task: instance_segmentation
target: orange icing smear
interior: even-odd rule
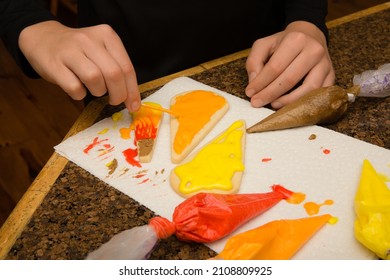
[[[305,200],[306,196],[305,194],[301,193],[293,193],[290,197],[286,199],[287,202],[293,204],[299,204]]]
[[[273,188],[276,191],[278,191],[286,196],[286,200],[288,203],[295,204],[299,204],[305,200],[306,196],[305,194],[291,191],[285,188],[280,185],[273,185],[272,189]]]
[[[178,130],[172,146],[177,154],[181,154],[184,149],[189,145],[194,137],[210,120],[213,114],[224,106],[227,102],[223,97],[211,91],[199,90],[195,90],[188,93],[176,97],[176,102],[171,106],[171,110],[177,115],[179,116],[177,119],[179,123]]]
[[[304,204],[304,207],[309,216],[313,215],[318,214],[321,206],[328,205],[332,205],[334,202],[331,200],[325,200],[324,202],[319,204],[314,202],[308,202]]]
[[[119,130],[121,138],[124,139],[130,139],[131,135],[131,129],[129,128],[122,128]]]
[[[149,138],[155,139],[157,135],[158,127],[160,121],[163,113],[159,111],[144,107],[141,107],[140,110],[132,114],[133,120],[129,128],[120,128],[120,134],[123,139],[130,139],[130,131],[135,130],[135,140],[146,139],[151,139]],[[144,103],[149,104],[155,107],[161,107],[161,105],[157,103],[151,102],[146,102]]]

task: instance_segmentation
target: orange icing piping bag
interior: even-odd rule
[[[169,109],[167,109],[163,107],[159,107],[142,103],[141,106],[147,108],[160,111],[170,114],[174,116],[177,116],[176,112],[173,111]]]
[[[287,220],[287,219],[271,221],[259,227],[234,236],[229,239],[221,253],[216,256],[215,259],[234,260],[287,260],[294,256],[297,251],[320,229],[333,217],[328,214],[316,216],[306,218]]]

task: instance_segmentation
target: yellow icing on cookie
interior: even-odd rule
[[[245,123],[241,120],[235,122],[224,132],[210,143],[200,150],[198,154],[189,162],[176,167],[174,171],[180,180],[179,191],[185,194],[187,194],[203,190],[208,190],[217,189],[227,191],[233,189],[232,179],[235,172],[245,171],[244,170],[242,145],[241,140],[243,136]]]
[[[213,114],[224,106],[227,102],[223,97],[218,95],[213,92],[202,90],[195,90],[188,93],[176,97],[176,102],[171,106],[171,110],[180,117],[178,117],[179,126],[173,144],[174,151],[178,154],[181,154],[185,148],[189,145],[194,137],[210,120]]]

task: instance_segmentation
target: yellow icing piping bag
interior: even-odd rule
[[[385,183],[383,179],[379,176],[370,162],[366,159],[363,163],[359,186],[355,196],[355,208],[356,218],[354,228],[355,238],[366,247],[376,254],[379,258],[390,260],[390,190]]]
[[[167,109],[163,107],[159,107],[143,103],[141,105],[142,107],[150,109],[155,110],[161,111],[172,115],[174,116],[178,116],[177,115],[174,111]]]

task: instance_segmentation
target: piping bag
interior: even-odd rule
[[[199,193],[185,200],[174,209],[173,217],[172,221],[162,217],[155,217],[151,219],[147,225],[141,226],[126,230],[114,236],[106,243],[88,255],[86,259],[145,259],[151,251],[159,239],[164,239],[174,235],[180,240],[185,241],[203,243],[213,242],[229,234],[246,222],[266,211],[282,200],[286,200],[291,203],[299,203],[304,199],[304,195],[299,193],[295,193],[279,185],[272,185],[272,192],[253,194],[225,194]]]
[[[236,260],[288,260],[319,230],[328,222],[331,220],[332,216],[328,214],[298,219],[287,220],[287,219],[271,221],[259,227],[239,234],[229,238],[223,250],[213,259]]]
[[[354,102],[356,96],[365,97],[385,97],[390,96],[390,63],[383,65],[376,70],[369,70],[354,76],[353,81],[354,86],[348,89],[344,89],[336,85],[320,88],[307,93],[295,101],[283,107],[247,129],[247,133],[253,133],[278,130],[317,124],[328,124],[337,121],[347,110],[349,103]]]
[[[376,254],[379,258],[383,259],[390,260],[390,190],[385,183],[383,179],[379,176],[370,162],[367,159],[363,161],[362,171],[358,188],[355,197],[354,205],[356,217],[354,229],[355,238],[362,244]]]

